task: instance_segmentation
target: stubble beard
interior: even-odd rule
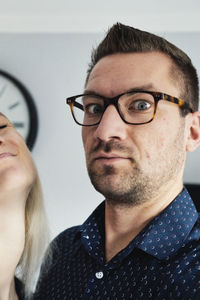
[[[102,194],[106,199],[109,202],[113,205],[124,206],[128,207],[140,205],[148,201],[149,198],[155,197],[159,186],[158,181],[156,185],[153,185],[152,178],[146,175],[135,165],[128,174],[126,171],[118,170],[113,166],[104,166],[101,172],[97,172],[94,170],[89,168],[88,171],[91,182],[96,190]]]
[[[130,160],[131,167],[118,169],[113,165],[105,165],[97,169],[93,163],[88,165],[88,172],[91,182],[96,190],[104,196],[108,202],[112,203],[112,205],[127,206],[127,207],[140,205],[155,197],[158,197],[160,189],[170,181],[176,181],[176,177],[180,174],[185,160],[184,155],[183,140],[184,136],[183,131],[183,127],[181,126],[173,143],[172,142],[166,150],[158,157],[151,169],[151,171],[145,172],[139,163],[134,160]],[[116,142],[111,141],[105,144],[101,141],[97,148],[103,150],[108,153],[111,151],[118,150],[126,152],[127,150]]]

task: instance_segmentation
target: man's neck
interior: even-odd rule
[[[127,246],[141,231],[148,223],[165,209],[176,197],[181,191],[183,187],[182,183],[171,187],[167,186],[159,193],[159,197],[156,197],[147,201],[141,205],[128,207],[121,205],[114,205],[113,202],[109,202],[109,200],[106,200],[105,215],[105,256],[107,262],[112,259],[115,255]]]

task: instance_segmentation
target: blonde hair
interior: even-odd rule
[[[42,191],[40,181],[38,174],[37,173],[36,178],[28,197],[26,202],[25,213],[25,245],[24,250],[16,271],[16,276],[21,279],[24,285],[25,290],[25,294],[27,298],[30,296],[34,289],[36,281],[40,266],[45,255],[50,255],[50,251],[46,252],[46,250],[49,240],[49,235],[48,224],[45,212]]]

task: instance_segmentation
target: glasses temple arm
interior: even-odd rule
[[[74,101],[73,104],[74,106],[84,111],[83,105],[82,105],[79,103]]]

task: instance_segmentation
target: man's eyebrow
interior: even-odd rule
[[[150,84],[138,86],[136,86],[124,91],[124,93],[128,92],[141,91],[157,91],[153,84],[151,82]],[[93,90],[90,90],[86,89],[85,91],[84,89],[84,94],[89,94],[100,95],[100,94]]]
[[[100,95],[100,94],[92,90],[84,90],[83,94],[87,94]]]
[[[148,84],[146,85],[136,86],[127,90],[127,92],[137,91],[141,91],[139,90],[144,91],[156,91],[156,90],[153,84]]]

